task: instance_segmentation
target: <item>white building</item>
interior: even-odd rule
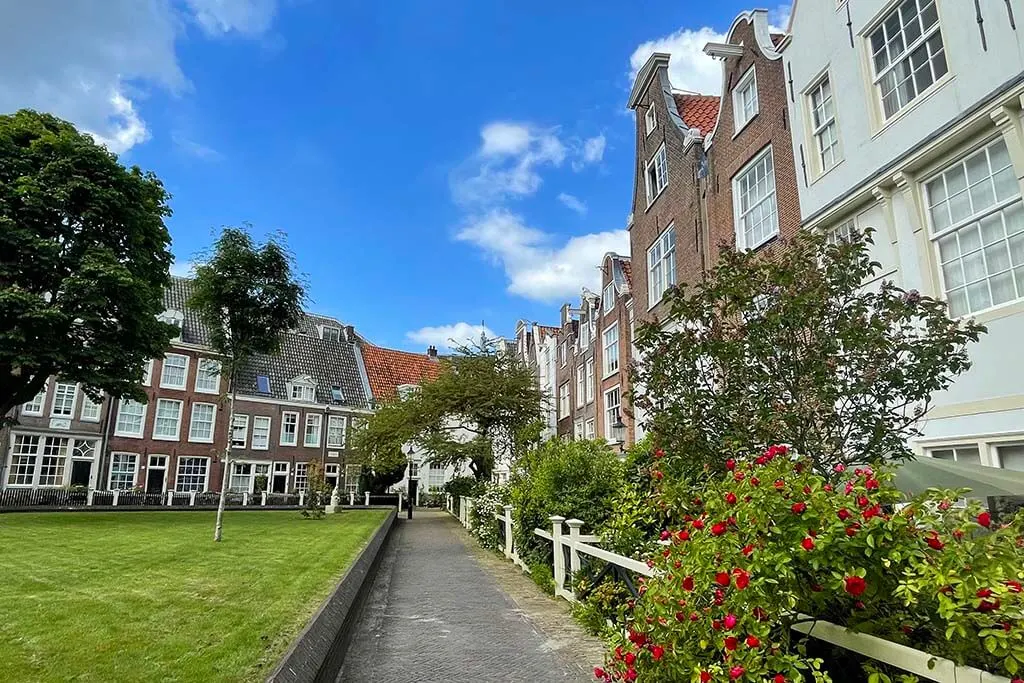
[[[974,367],[936,398],[913,450],[924,455],[1024,470],[1024,358],[1018,348],[1024,336],[1024,207],[1021,202],[1024,173],[1024,135],[1021,112],[1024,101],[1024,0],[975,3],[959,0],[795,0],[791,22],[792,42],[785,48],[784,61],[790,80],[789,105],[804,227],[842,235],[845,231],[875,228],[873,257],[884,266],[879,275],[907,289],[948,301],[951,316],[970,316],[988,327],[988,334],[969,350]]]

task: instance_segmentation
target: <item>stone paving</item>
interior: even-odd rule
[[[601,662],[601,646],[572,621],[567,604],[544,596],[519,569],[479,549],[454,518],[442,512],[416,510],[414,520],[399,519],[353,636],[338,683],[427,683],[435,681],[504,682],[592,681],[593,664]]]

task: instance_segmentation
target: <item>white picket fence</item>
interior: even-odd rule
[[[943,683],[1011,683],[1010,679],[971,667],[871,635],[852,631],[840,625],[799,614],[794,630],[915,674],[923,679]],[[556,596],[571,602],[577,602],[572,579],[581,570],[581,553],[646,577],[654,577],[656,572],[644,562],[610,552],[595,545],[600,542],[600,536],[581,534],[584,521],[551,515],[552,530],[534,528],[534,534],[551,542],[553,547],[553,572]],[[529,573],[528,568],[518,555],[514,540],[513,506],[505,505],[502,514],[494,514],[495,519],[503,525],[505,542],[502,551],[504,556]],[[470,497],[460,497],[457,518],[467,530],[472,530],[471,512],[476,501]],[[448,495],[448,511],[455,516],[454,499]],[[562,548],[568,549],[569,566],[564,565],[566,552]]]

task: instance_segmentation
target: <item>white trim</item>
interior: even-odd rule
[[[323,437],[323,414],[314,412],[307,412],[304,422],[304,428],[302,438],[302,446],[306,448],[319,448]],[[309,443],[307,439],[307,434],[311,426],[311,421],[314,417],[316,426],[316,443]]]
[[[75,411],[78,404],[79,383],[63,382],[58,380],[54,384],[49,416],[54,417],[73,419],[75,415]],[[70,411],[66,413],[57,414],[55,411],[59,389],[61,387],[73,386],[73,390]]]
[[[198,460],[205,461],[203,487],[197,492],[209,491],[209,482],[212,466],[212,461],[210,457],[202,456],[180,455],[176,458],[175,467],[175,479],[174,490],[178,492],[182,492],[180,487],[182,474],[181,469],[184,460]],[[188,489],[191,491],[196,489]]]
[[[167,353],[163,358],[161,364],[161,373],[159,387],[174,390],[186,390],[188,383],[188,375],[190,363],[190,356],[182,354]],[[167,360],[172,357],[185,359],[185,363],[183,371],[182,385],[170,385],[165,383],[166,369]]]
[[[648,310],[652,309],[659,304],[670,287],[676,284],[677,276],[675,260],[676,246],[676,239],[673,220],[647,249],[646,254],[646,261],[648,288]],[[651,259],[652,253],[657,249],[660,254],[656,265],[659,269],[660,276],[657,285],[661,288],[655,300],[653,293],[654,280]],[[671,257],[667,255],[663,241],[671,235]],[[669,268],[671,272],[671,278],[667,277]]]
[[[83,391],[81,404],[79,412],[79,419],[83,422],[97,423],[101,421],[103,402],[97,403],[91,400]],[[95,417],[87,417],[85,411],[87,406],[96,406],[96,412]]]
[[[620,422],[622,415],[622,398],[621,383],[602,391],[602,402],[603,432],[602,436],[607,440],[613,438],[610,432],[611,424],[608,420],[609,405],[607,400],[608,394],[614,391],[618,391],[618,402],[617,409]]]
[[[756,64],[752,64],[740,78],[730,94],[732,99],[734,126],[733,138],[737,137],[758,115],[760,111],[760,100],[756,72]],[[753,99],[754,109],[748,118],[740,118],[745,114],[740,97],[752,82],[753,86]]]
[[[150,359],[146,361],[144,369],[143,377],[142,381],[142,385],[147,387],[151,386],[152,380],[152,375],[154,363],[154,359]]]
[[[575,404],[576,408],[581,408],[586,405],[585,382],[585,362],[576,366],[576,381],[575,385],[576,391],[576,397]]]
[[[183,414],[184,401],[177,399],[161,398],[157,399],[151,435],[152,440],[165,441],[179,441]],[[160,418],[160,408],[161,404],[177,404],[178,410],[175,430],[174,435],[166,435],[158,434],[157,430]]]
[[[44,383],[44,384],[41,390],[33,397],[31,401],[23,403],[21,406],[21,415],[30,416],[42,416],[45,411],[47,400],[49,397],[49,378]],[[41,396],[42,398],[37,410],[28,411],[25,407],[34,404],[35,399]]]
[[[656,108],[654,106],[654,98],[648,104],[647,110],[644,113],[645,137],[649,137],[658,127]]]
[[[194,402],[191,407],[189,426],[188,441],[192,443],[213,443],[215,440],[215,435],[217,416],[217,405],[214,403],[198,402]],[[193,428],[195,421],[195,414],[197,406],[209,406],[213,408],[212,420],[210,427],[210,438],[207,440],[193,437]]]
[[[243,450],[247,448],[249,441],[248,434],[249,430],[250,416],[247,414],[234,413],[231,425],[229,425],[229,448],[233,450],[236,449]],[[243,432],[243,438],[240,445],[235,445],[235,432],[236,428],[235,423],[240,420],[244,422],[242,426]]]
[[[110,465],[108,469],[107,490],[115,490],[112,483],[114,470],[113,466],[115,456],[131,456],[133,462],[132,473],[132,486],[127,489],[116,489],[119,490],[129,490],[138,486],[138,481],[140,454],[136,453],[121,451],[113,451],[111,455]]]
[[[646,189],[647,203],[648,208],[653,205],[668,186],[669,183],[668,178],[669,173],[667,155],[667,149],[665,143],[663,142],[645,165],[644,180]],[[652,188],[650,182],[650,170],[654,167],[655,175],[655,184],[662,180],[660,187]],[[661,167],[663,173],[659,175],[659,161],[663,156],[663,163]]]
[[[586,403],[588,404],[594,401],[596,395],[595,390],[595,371],[596,361],[593,356],[586,360]]]
[[[295,447],[299,445],[299,430],[301,413],[297,411],[282,411],[281,416],[281,425],[279,433],[279,445],[284,446]],[[289,415],[295,416],[294,424],[295,428],[294,435],[295,439],[291,442],[285,442],[285,426],[288,421],[284,418]]]
[[[754,250],[767,243],[780,234],[778,207],[778,201],[773,150],[773,144],[768,144],[763,150],[756,155],[735,174],[731,180],[734,206],[734,229],[737,248],[743,250]],[[767,201],[769,196],[774,207],[775,223],[775,230],[754,244],[746,244],[746,230],[743,222],[745,217],[750,213],[750,209],[744,214],[741,209],[741,198],[740,181],[758,165],[763,162],[766,158],[770,159],[772,188],[769,194],[758,202],[759,205]]]
[[[236,404],[243,402],[259,403],[279,407],[287,407],[305,410],[313,409],[314,406],[324,409],[340,410],[344,410],[346,414],[373,415],[374,411],[369,409],[350,406],[340,406],[336,404],[319,403],[313,404],[294,401],[265,396],[257,396],[246,394],[236,394]]]
[[[197,393],[210,394],[219,394],[221,381],[222,365],[218,360],[202,357],[197,360],[197,370],[194,384],[194,388]],[[202,376],[204,364],[210,363],[217,365],[216,380],[216,386],[214,389],[200,388],[200,377]]]
[[[602,362],[603,381],[619,372],[622,366],[620,349],[621,341],[621,335],[618,329],[618,319],[606,327],[602,332],[601,340]],[[610,346],[605,339],[605,335],[614,327],[616,330],[616,338],[614,344],[616,352],[616,368],[613,370],[608,370],[607,365],[608,365],[607,350]]]
[[[264,415],[253,415],[251,420],[252,432],[250,443],[250,449],[256,451],[262,451],[269,450],[272,431],[272,417]],[[266,436],[264,445],[258,447],[256,439],[257,422],[266,420]]]
[[[343,449],[347,447],[347,437],[348,421],[346,415],[328,415],[327,420],[327,427],[325,436],[326,440],[326,447],[329,448]],[[336,443],[332,444],[330,439],[331,431],[331,422],[341,420],[341,443]]]
[[[118,410],[115,419],[114,430],[114,436],[128,438],[135,438],[140,439],[144,438],[146,419],[148,411],[148,404],[136,402],[130,399],[121,398],[118,402]],[[130,402],[142,406],[142,411],[140,417],[140,427],[138,433],[125,432],[119,429],[121,415],[126,402]]]

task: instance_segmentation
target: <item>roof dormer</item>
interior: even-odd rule
[[[316,383],[309,375],[305,375],[292,378],[287,384],[288,395],[290,400],[311,403],[316,403]]]

